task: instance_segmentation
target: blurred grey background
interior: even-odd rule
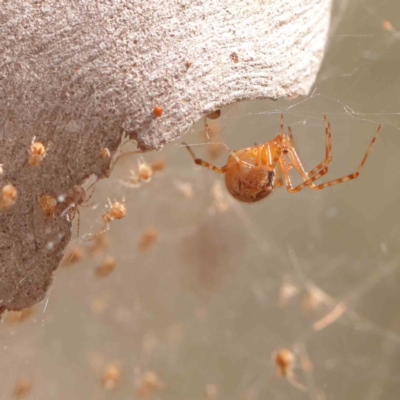
[[[70,249],[83,251],[83,260],[56,270],[54,283],[45,300],[27,315],[9,313],[0,325],[0,399],[11,399],[16,383],[27,378],[32,386],[28,398],[37,399],[218,399],[254,400],[259,399],[398,399],[400,391],[400,253],[399,249],[400,213],[398,208],[400,197],[400,31],[400,4],[396,0],[336,2],[335,19],[339,26],[332,32],[325,60],[310,98],[235,104],[223,110],[221,118],[211,123],[214,139],[237,149],[272,139],[278,133],[280,112],[292,127],[303,164],[310,171],[325,155],[323,113],[327,114],[332,126],[333,160],[326,181],[355,171],[379,123],[383,129],[359,179],[315,193],[308,189],[293,195],[281,189],[259,204],[249,205],[236,203],[225,191],[222,177],[195,165],[185,149],[174,143],[159,153],[144,155],[145,162],[164,160],[166,167],[138,187],[129,187],[130,170],[138,170],[138,157],[124,157],[110,179],[98,182],[93,198],[94,207],[81,208],[80,231]],[[107,198],[126,201],[127,217],[113,222],[107,234],[108,246],[93,252],[94,241],[88,241],[88,235],[102,231],[101,215],[106,212]],[[292,351],[295,358],[293,379],[305,389],[301,390],[285,378],[277,378],[272,354],[283,347]],[[214,159],[216,146],[194,146],[195,154],[220,166],[227,160],[226,151]],[[116,268],[105,278],[96,277],[96,268],[108,257],[114,257]],[[190,143],[205,143],[202,120],[184,139]],[[162,383],[160,388],[143,387],[143,373],[153,371]],[[338,319],[319,331],[314,324],[336,309]],[[121,376],[107,379],[103,376],[112,364]],[[340,6],[346,6],[340,17]]]

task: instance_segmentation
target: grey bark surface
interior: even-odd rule
[[[18,190],[18,202],[9,211],[0,213],[0,309],[21,309],[34,304],[43,298],[70,238],[70,221],[62,217],[44,217],[39,207],[37,198],[45,194],[57,196],[94,174],[100,178],[107,175],[110,159],[99,159],[100,148],[107,147],[114,155],[124,133],[136,141],[141,150],[159,150],[165,144],[180,137],[204,114],[241,100],[306,95],[312,86],[322,60],[329,27],[331,0],[300,0],[296,2],[251,0],[221,2],[212,0],[115,0],[81,0],[60,2],[56,0],[2,0],[0,11],[0,159],[4,169],[1,186],[11,182]],[[34,136],[48,148],[47,154],[40,166],[33,168],[28,165],[28,149]],[[153,107],[162,107],[163,114],[159,119],[153,116]]]

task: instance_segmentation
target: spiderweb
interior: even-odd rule
[[[137,157],[122,159],[111,179],[99,182],[92,200],[97,205],[81,211],[80,234],[72,244],[78,262],[71,262],[55,274],[55,283],[45,300],[34,308],[33,314],[7,316],[0,327],[1,358],[0,399],[9,399],[18,379],[31,380],[31,399],[97,398],[122,399],[150,398],[157,399],[255,400],[260,399],[398,399],[400,391],[400,313],[397,306],[400,301],[399,203],[400,89],[400,6],[392,1],[338,2],[329,48],[315,88],[307,99],[253,102],[229,106],[218,120],[209,121],[213,140],[237,149],[271,139],[278,131],[281,112],[293,130],[300,157],[308,171],[324,158],[324,112],[332,124],[333,158],[326,181],[355,171],[379,123],[383,129],[359,179],[318,192],[305,191],[292,195],[281,189],[264,201],[251,206],[240,204],[227,195],[221,177],[194,165],[185,148],[172,144],[161,153],[146,155],[144,161],[164,160],[167,168],[155,173],[151,181],[132,188],[128,170],[137,170]],[[88,236],[103,229],[101,215],[107,211],[105,198],[125,200],[128,212],[124,219],[112,222],[106,234],[109,244],[86,240]],[[271,355],[282,349],[288,349],[294,354],[293,381],[279,377]],[[192,146],[197,155],[221,167],[227,155],[215,145]],[[96,268],[107,259],[114,258],[116,269],[103,279],[96,276]],[[190,143],[206,143],[201,121],[184,140]],[[153,371],[161,382],[146,393],[143,385],[144,373]],[[105,378],[110,364],[121,374]]]

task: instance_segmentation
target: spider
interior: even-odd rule
[[[276,351],[272,354],[272,358],[275,364],[276,368],[276,376],[280,376],[288,379],[289,382],[294,386],[303,390],[304,390],[303,386],[297,382],[294,378],[294,366],[296,359],[294,354],[290,350],[286,349],[281,349]]]
[[[61,212],[60,217],[66,216],[68,221],[72,221],[76,213],[78,213],[77,235],[79,236],[80,226],[80,212],[79,207],[89,207],[94,204],[87,204],[93,195],[95,188],[92,192],[87,198],[86,194],[86,190],[82,187],[78,185],[74,185],[73,187],[68,190],[65,194],[59,197],[59,201],[65,204],[66,208]],[[43,212],[46,213],[45,208],[45,201],[41,206]],[[90,189],[94,184],[88,187]]]
[[[356,172],[321,184],[313,183],[328,172],[328,166],[332,159],[332,151],[331,128],[326,116],[324,114],[325,132],[325,159],[308,173],[304,169],[297,153],[291,128],[288,126],[288,132],[284,132],[284,118],[281,114],[279,134],[272,141],[235,151],[230,150],[227,146],[223,144],[230,154],[226,164],[220,168],[196,157],[189,145],[183,143],[196,163],[217,173],[225,174],[225,183],[228,190],[233,197],[241,202],[253,203],[263,199],[273,192],[275,186],[280,187],[285,186],[289,193],[296,193],[307,187],[313,190],[321,190],[330,186],[358,178],[361,171],[381,129],[381,124],[377,127],[376,132]],[[294,168],[300,175],[303,182],[295,187],[292,183],[290,172]]]

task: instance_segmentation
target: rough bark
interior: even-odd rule
[[[83,0],[69,1],[47,0],[2,0],[0,11],[0,159],[4,169],[1,186],[11,182],[18,190],[18,202],[7,211],[0,213],[0,309],[19,309],[32,305],[43,298],[70,237],[70,223],[64,216],[45,217],[39,207],[37,198],[45,194],[57,196],[82,183],[91,173],[101,177],[106,175],[110,160],[99,158],[99,151],[106,146],[114,155],[124,132],[144,150],[157,149],[182,135],[204,114],[241,100],[303,95],[308,93],[314,81],[322,59],[329,26],[331,0],[268,1],[256,0],[229,1],[211,0]],[[37,168],[28,166],[28,150],[34,136],[47,147],[47,154]],[[152,112],[156,106],[163,109],[162,117],[155,117]]]

